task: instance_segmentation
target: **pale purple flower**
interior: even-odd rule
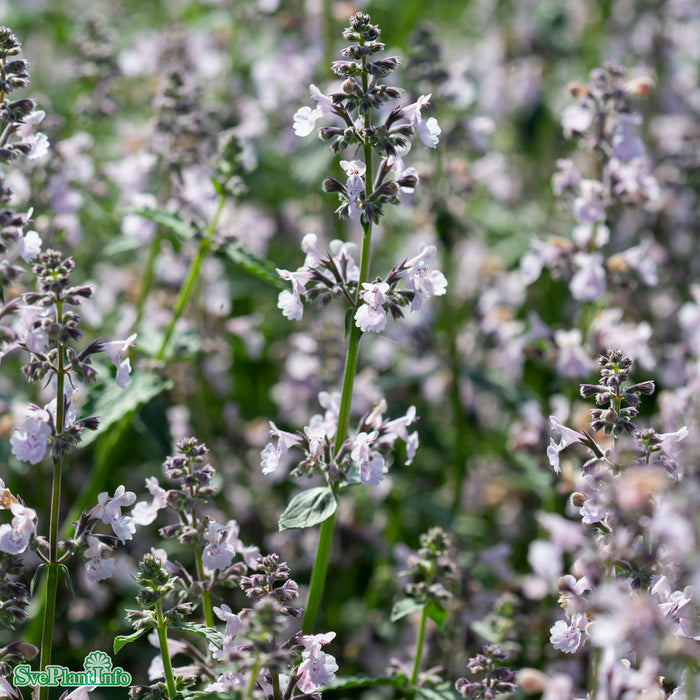
[[[317,103],[317,109],[320,110],[321,114],[335,113],[335,109],[333,101],[331,97],[322,93],[320,89],[314,84],[310,84],[309,88],[311,96]]]
[[[25,506],[17,502],[13,502],[9,507],[13,516],[11,524],[3,523],[0,527],[0,550],[9,554],[21,554],[26,550],[32,537],[35,533],[36,527],[36,512],[32,509]]]
[[[131,513],[135,523],[138,525],[149,525],[156,519],[158,511],[164,509],[167,505],[167,491],[160,486],[156,477],[146,477],[146,486],[153,499],[150,503],[144,501],[140,501],[134,505]]]
[[[29,230],[19,239],[18,246],[18,250],[21,258],[28,263],[37,257],[41,251],[42,244],[42,240],[38,233],[33,230]]]
[[[87,560],[85,567],[86,575],[89,580],[95,582],[111,578],[114,572],[116,563],[114,558],[105,558],[103,555],[112,551],[110,547],[102,542],[96,537],[92,535],[88,535],[87,539],[89,546],[84,553]]]
[[[578,269],[574,274],[569,285],[573,298],[579,301],[584,301],[588,302],[597,300],[604,292],[606,288],[606,278],[603,257],[600,253],[589,253],[579,252],[574,255],[573,260]]]
[[[135,502],[136,496],[133,492],[127,491],[123,485],[117,486],[114,497],[109,497],[108,492],[103,492],[98,495],[98,503],[89,513],[90,517],[101,520],[103,523],[111,526],[114,533],[122,542],[132,539],[135,529],[135,523],[133,518],[129,516],[122,516],[121,512],[121,508],[130,506]]]
[[[303,106],[297,110],[293,117],[294,121],[293,128],[296,135],[300,137],[304,137],[310,134],[314,130],[316,122],[321,115],[319,111],[308,106]]]
[[[603,187],[601,183],[594,180],[585,179],[580,182],[579,196],[576,197],[573,204],[573,214],[579,222],[590,223],[600,222],[605,220],[605,207],[603,201]]]
[[[51,434],[51,428],[47,421],[36,418],[28,418],[21,427],[14,429],[12,436],[10,440],[12,452],[17,459],[33,464],[37,464],[43,458],[47,448],[49,438]]]
[[[429,104],[431,94],[420,96],[417,101],[403,108],[403,115],[413,126],[424,145],[431,148],[435,148],[439,141],[439,137],[441,129],[437,121],[434,117],[430,117],[427,121],[424,121],[421,114],[421,109]]]
[[[556,196],[561,196],[567,190],[573,190],[578,188],[581,182],[582,178],[580,173],[571,159],[560,159],[555,163],[558,169],[552,177],[552,185],[553,191]]]
[[[300,297],[287,290],[284,290],[279,293],[277,306],[282,312],[285,317],[290,320],[302,320],[304,307]]]
[[[25,140],[30,146],[30,150],[27,154],[27,158],[31,160],[41,159],[49,152],[49,138],[42,132],[38,132],[29,136]]]
[[[262,474],[267,475],[273,473],[278,467],[281,459],[288,451],[292,447],[299,445],[300,439],[298,435],[281,430],[270,420],[270,434],[272,441],[265,446],[261,453]]]
[[[364,290],[359,294],[365,303],[358,308],[355,314],[355,321],[357,326],[364,332],[382,332],[386,326],[387,320],[387,315],[383,305],[387,300],[386,294],[389,290],[389,284],[382,282],[378,283],[363,283]]]
[[[131,369],[129,357],[122,359],[122,354],[128,352],[129,348],[134,346],[137,335],[136,332],[123,341],[117,341],[103,342],[102,349],[107,355],[113,363],[117,370],[116,379],[116,383],[119,388],[124,389],[128,383]]]
[[[333,239],[328,246],[334,261],[340,267],[346,266],[346,279],[350,281],[358,281],[360,273],[359,267],[355,262],[354,257],[357,252],[357,247],[355,243]]]
[[[347,176],[346,188],[348,200],[348,214],[349,218],[355,220],[359,219],[361,214],[360,199],[365,189],[363,176],[366,170],[366,166],[362,161],[354,160],[351,161],[341,160],[340,164]]]
[[[364,304],[358,308],[354,317],[356,324],[363,332],[372,332],[379,333],[386,327],[387,319],[386,311],[381,307],[374,307]]]
[[[623,162],[627,162],[644,155],[644,145],[642,140],[636,132],[635,127],[641,123],[641,118],[638,114],[620,113],[617,116],[617,120],[611,136],[611,145],[613,149],[614,156]]]
[[[22,696],[16,688],[9,684],[9,682],[2,676],[0,676],[0,698],[10,698],[13,700],[22,700]]]
[[[297,670],[301,677],[298,683],[298,688],[304,693],[312,693],[318,688],[331,682],[335,677],[338,666],[333,656],[321,651],[321,646],[329,643],[335,636],[334,631],[325,634],[311,635],[303,635],[300,640],[304,647],[302,654],[302,661]]]
[[[559,351],[556,363],[556,368],[559,375],[564,378],[578,378],[588,376],[593,365],[593,362],[583,347],[583,339],[581,329],[572,329],[567,331],[563,330],[557,330],[554,334],[554,341]]]
[[[233,638],[239,632],[242,626],[242,622],[239,616],[233,613],[230,607],[223,603],[220,607],[214,607],[213,611],[219,619],[226,623],[225,636]]]
[[[308,233],[303,236],[301,243],[301,250],[305,253],[306,257],[304,264],[304,267],[309,268],[315,268],[320,264],[324,257],[323,253],[317,248],[317,242],[318,238],[315,233]]]
[[[230,671],[226,671],[216,679],[217,680],[206,687],[204,691],[224,693],[233,693],[237,695],[247,685],[244,677],[241,673]]]
[[[218,523],[211,521],[203,538],[208,542],[202,553],[202,562],[205,570],[210,571],[226,569],[231,563],[236,553],[236,544],[238,532],[238,526],[232,527],[223,526]]]
[[[570,445],[579,442],[584,436],[580,433],[561,424],[554,416],[550,416],[550,425],[552,430],[556,436],[550,438],[550,443],[547,449],[547,454],[550,464],[558,474],[561,470],[560,461],[560,452]],[[555,437],[561,439],[559,443],[555,441]]]
[[[553,582],[560,577],[563,569],[563,564],[561,552],[552,542],[545,540],[535,540],[530,543],[528,551],[528,562],[533,572],[549,582]]]
[[[582,625],[586,622],[582,614],[576,613],[569,622],[562,620],[555,622],[550,631],[550,643],[557,649],[565,653],[573,654],[579,649],[582,643]]]
[[[573,680],[570,675],[561,673],[555,674],[546,681],[541,700],[571,700],[573,692]]]
[[[291,272],[287,270],[278,268],[276,270],[281,279],[292,281],[292,291],[284,290],[279,294],[277,306],[282,310],[284,316],[290,320],[301,320],[303,313],[303,305],[301,298],[305,291],[305,284],[312,279],[313,272],[303,267],[294,272]]]
[[[415,178],[416,186],[420,183],[420,177],[418,171],[413,167],[406,167],[400,154],[388,157],[387,165],[394,170],[396,180],[401,180],[410,176]],[[400,185],[400,191],[407,194],[412,194],[415,190],[415,186],[412,187],[404,185]],[[408,148],[402,150],[402,155],[405,155],[410,149],[410,143]]]
[[[202,553],[202,560],[205,569],[209,571],[228,568],[236,553],[241,554],[247,566],[255,569],[255,562],[259,554],[259,549],[255,547],[245,547],[238,536],[240,531],[238,523],[234,520],[229,520],[225,526],[219,524],[214,521],[210,522],[204,537],[208,543]]]
[[[407,466],[411,465],[415,457],[415,455],[419,446],[419,436],[417,431],[415,431],[408,435],[408,439],[405,444],[406,448],[407,458],[404,464]]]
[[[335,111],[331,97],[324,94],[314,84],[310,84],[310,91],[311,96],[317,103],[317,107],[313,109],[307,106],[302,107],[294,114],[294,123],[293,127],[296,135],[302,137],[309,135],[314,130],[316,122],[323,114],[332,113]]]
[[[414,293],[411,308],[411,312],[420,309],[424,299],[434,296],[440,296],[446,293],[447,281],[443,273],[436,269],[428,270],[429,265],[436,255],[438,249],[433,245],[422,244],[418,255],[406,262],[401,276],[405,279],[405,287]]]
[[[574,135],[582,133],[586,131],[592,123],[593,113],[591,108],[577,104],[573,104],[565,108],[562,113],[561,119],[563,130],[568,139]]]

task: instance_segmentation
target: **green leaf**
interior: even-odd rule
[[[194,238],[198,230],[190,223],[185,221],[181,216],[176,213],[161,209],[148,207],[139,207],[131,210],[127,213],[141,216],[154,222],[171,232],[178,238],[182,240],[188,240]]]
[[[433,687],[421,687],[417,688],[417,696],[426,700],[463,700],[463,696],[456,690],[453,684],[449,682],[445,682]]]
[[[398,687],[403,684],[403,679],[358,675],[356,676],[344,676],[337,677],[332,681],[320,689],[321,691],[330,690],[341,690],[353,688],[357,688],[383,686],[394,686]]]
[[[297,528],[302,529],[312,527],[326,520],[334,514],[337,508],[337,496],[328,486],[309,489],[295,496],[282,514],[279,520],[279,531]]]
[[[470,626],[473,632],[482,637],[488,642],[492,644],[497,644],[503,641],[500,636],[493,629],[493,628],[483,621],[474,621]]]
[[[34,596],[35,589],[39,581],[42,571],[47,568],[47,563],[40,563],[35,570],[30,583],[30,596]]]
[[[194,623],[179,621],[170,621],[168,624],[169,628],[180,629],[191,633],[203,638],[212,643],[220,649],[223,647],[223,635],[218,630],[199,623]]]
[[[124,236],[116,238],[108,243],[103,249],[103,253],[105,257],[110,257],[125,253],[132,253],[137,250],[141,249],[144,245],[144,241]]]
[[[235,265],[246,272],[279,290],[284,290],[289,287],[280,277],[277,273],[275,265],[272,262],[257,256],[247,251],[238,244],[228,243],[220,248],[218,252]]]
[[[395,622],[408,615],[421,610],[426,607],[427,603],[425,601],[419,602],[412,598],[406,598],[396,602],[393,606],[390,617],[391,622]]]
[[[60,564],[60,568],[63,574],[65,583],[68,590],[72,598],[76,598],[75,593],[73,588],[72,581],[68,567],[64,564]]]
[[[448,616],[448,612],[444,609],[436,602],[432,601],[427,605],[426,610],[426,615],[438,625],[438,627],[442,627]]]
[[[136,640],[144,634],[150,630],[147,628],[143,628],[135,632],[130,635],[121,635],[116,637],[114,641],[114,654],[116,655],[120,650],[123,646]]]
[[[102,385],[102,392],[98,395],[88,413],[99,416],[100,422],[98,428],[85,435],[81,443],[83,446],[91,444],[100,435],[106,432],[127,414],[133,412],[152,399],[173,386],[173,380],[146,373],[138,373],[131,378],[125,389],[120,389],[114,382],[107,385]],[[100,389],[96,387],[93,392]]]

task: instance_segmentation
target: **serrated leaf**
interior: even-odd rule
[[[417,696],[426,700],[463,700],[463,696],[456,690],[453,684],[449,682],[445,682],[433,687],[421,687],[417,688]]]
[[[263,281],[279,290],[284,290],[289,288],[276,272],[276,267],[272,262],[251,253],[237,244],[231,243],[222,246],[218,251],[239,268]]]
[[[75,593],[73,588],[72,581],[68,567],[64,564],[60,564],[60,568],[63,574],[65,583],[68,590],[72,598],[76,598]]]
[[[337,508],[337,497],[329,487],[315,487],[296,495],[279,518],[279,530],[298,529],[310,528],[326,520],[334,514]]]
[[[193,238],[197,232],[196,228],[190,223],[185,221],[181,216],[176,213],[161,209],[149,207],[138,207],[130,210],[128,213],[141,216],[154,222],[171,232],[178,238],[184,240],[188,240]]]
[[[219,631],[204,624],[179,621],[171,621],[169,624],[169,628],[173,628],[183,630],[204,638],[208,641],[212,643],[220,649],[223,647],[223,635]]]
[[[426,610],[426,615],[438,625],[438,627],[442,627],[448,616],[448,612],[444,609],[438,604],[433,601],[427,605]]]
[[[425,602],[419,602],[412,598],[406,598],[396,602],[393,606],[390,617],[391,622],[395,622],[408,615],[421,610],[426,607],[427,603]]]
[[[150,630],[145,628],[139,630],[135,632],[130,635],[121,635],[116,637],[113,644],[114,654],[116,655],[120,650],[123,646],[136,640]]]
[[[121,389],[114,384],[104,385],[90,412],[100,418],[98,429],[85,435],[81,443],[83,446],[88,445],[127,414],[137,410],[138,408],[163,392],[170,389],[173,384],[172,380],[159,377],[146,373],[138,373],[131,378],[125,389]]]

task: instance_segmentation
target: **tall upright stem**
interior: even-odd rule
[[[59,574],[58,551],[58,538],[63,454],[61,449],[54,459],[50,519],[49,528],[49,561],[47,565],[47,581],[45,593],[44,615],[42,630],[40,658],[40,669],[44,671],[51,662],[57,591]],[[60,344],[58,348],[55,430],[55,440],[61,441],[64,425],[64,386],[65,382],[64,353],[63,348]],[[40,686],[38,696],[40,700],[48,700],[49,686]],[[56,320],[60,325],[62,318],[62,301],[56,300]]]
[[[162,601],[158,600],[155,605],[156,616],[157,634],[159,642],[160,651],[164,669],[164,675],[168,691],[168,696],[170,700],[174,700],[177,693],[169,651],[167,637],[167,628],[162,608]]]
[[[316,555],[310,581],[308,598],[303,620],[302,629],[304,634],[312,634],[325,585],[335,520],[335,512],[321,523]],[[348,435],[354,381],[357,369],[361,331],[356,324],[352,323],[347,347],[335,443],[336,457]],[[372,228],[372,221],[362,221],[363,234],[361,253],[360,271],[355,301],[355,309],[359,305],[362,285],[369,277]],[[365,171],[365,193],[369,194],[374,183],[372,156],[372,146],[365,142],[364,147]],[[368,86],[367,73],[364,69],[362,74],[363,86],[366,93]],[[369,128],[371,124],[371,113],[365,114],[365,126]],[[363,69],[365,59],[363,56]]]
[[[178,295],[170,322],[167,328],[156,357],[159,360],[163,359],[175,327],[183,312],[189,300],[198,277],[201,265],[206,256],[225,201],[225,194],[219,195],[216,211],[203,235],[197,252],[191,263],[185,280]]]

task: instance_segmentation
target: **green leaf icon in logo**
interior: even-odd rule
[[[93,651],[88,654],[85,659],[83,665],[85,671],[95,670],[108,671],[112,671],[112,661],[108,655],[102,651]]]

